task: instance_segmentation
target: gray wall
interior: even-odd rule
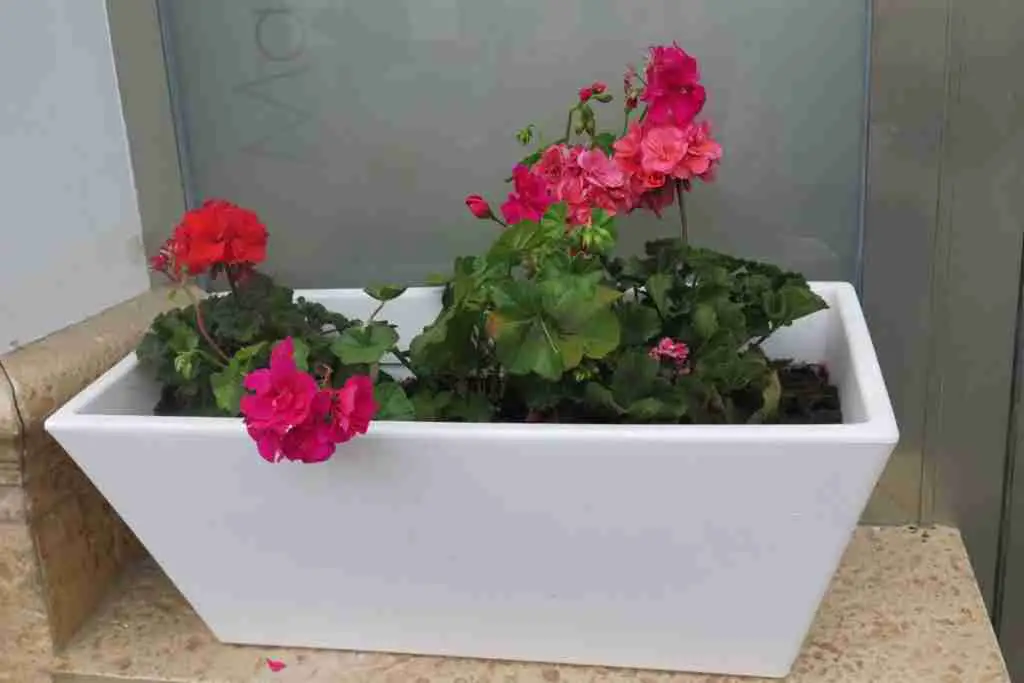
[[[0,203],[3,207],[0,241],[0,354],[83,319],[144,291],[148,287],[140,221],[119,99],[104,0],[32,0],[0,11],[0,78],[3,102],[0,106]]]

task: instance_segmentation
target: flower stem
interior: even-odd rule
[[[238,303],[241,303],[239,292],[237,286],[236,275],[229,265],[226,270],[226,277],[232,294]]]
[[[680,223],[680,237],[684,246],[688,244],[688,225],[684,197],[683,181],[676,179],[675,184],[676,194],[678,199]]]
[[[195,312],[195,316],[197,327],[200,333],[219,358],[226,363],[230,363],[230,358],[216,343],[206,328],[203,318],[201,310],[200,302],[189,289],[185,285],[184,289],[192,302]]]
[[[405,368],[411,372],[413,371],[413,369],[409,355],[405,352],[399,350],[396,348],[392,350],[392,353],[395,357]]]
[[[507,228],[509,226],[505,222],[492,213],[489,218],[498,224],[503,228]]]
[[[382,300],[372,312],[367,320],[367,324],[373,322],[376,317],[380,312],[384,306],[387,302]]]
[[[565,144],[568,144],[571,134],[571,130],[573,118],[575,113],[578,108],[578,105],[570,109],[567,119],[566,123],[564,139]]]

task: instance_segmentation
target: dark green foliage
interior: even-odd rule
[[[608,259],[600,247],[615,241],[609,220],[599,215],[591,227],[566,232],[564,208],[556,205],[538,222],[525,222],[505,230],[485,256],[457,259],[438,320],[411,342],[411,363],[419,379],[409,388],[419,419],[465,419],[453,413],[454,398],[481,397],[491,403],[493,419],[524,420],[641,422],[769,422],[777,419],[782,387],[776,369],[763,354],[759,345],[776,330],[826,306],[801,277],[772,266],[686,246],[674,239],[648,243],[644,257]],[[682,367],[649,358],[649,349],[665,336],[684,342],[690,347],[690,361]],[[599,246],[579,252],[581,245]]]
[[[336,387],[357,372],[375,377],[378,419],[464,421],[497,421],[747,423],[839,420],[838,398],[821,371],[768,360],[760,346],[775,331],[826,306],[801,276],[773,266],[689,247],[674,239],[649,242],[642,257],[610,258],[616,235],[610,217],[595,209],[592,225],[568,230],[564,205],[554,205],[538,222],[526,221],[503,230],[485,255],[457,257],[451,274],[438,280],[444,283],[443,307],[435,321],[403,347],[393,326],[373,314],[367,322],[351,320],[293,296],[292,291],[256,274],[233,295],[205,299],[198,308],[213,344],[201,333],[194,306],[159,316],[139,347],[139,356],[165,387],[158,411],[194,415],[237,415],[246,373],[267,365],[274,342],[291,336],[299,366]],[[688,345],[686,362],[652,358],[650,350],[666,337]],[[405,290],[385,285],[365,289],[382,307]],[[401,382],[382,370],[382,361],[399,360],[409,371]]]
[[[205,416],[233,416],[239,414],[239,402],[244,394],[243,381],[247,372],[268,366],[272,345],[287,337],[293,338],[296,365],[337,387],[355,373],[368,373],[395,345],[398,337],[391,325],[381,322],[364,323],[327,310],[323,305],[295,298],[292,290],[275,284],[267,277],[256,273],[238,287],[238,293],[206,298],[198,303],[200,317],[213,344],[202,334],[194,305],[159,315],[137,349],[140,362],[154,372],[163,389],[157,413]],[[396,389],[385,388],[388,378],[384,376],[377,390],[382,409],[380,419],[397,419],[412,416],[412,409],[399,384],[390,383]],[[382,300],[400,295],[400,288],[382,287],[370,295]]]

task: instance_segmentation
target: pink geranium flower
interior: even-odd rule
[[[294,344],[290,337],[276,344],[272,351],[269,368],[249,372],[244,381],[245,388],[253,392],[243,397],[240,406],[249,433],[257,441],[261,455],[272,462],[276,458],[281,438],[294,426],[304,422],[309,416],[314,398],[318,390],[316,382],[310,375],[298,369],[293,358]]]
[[[687,140],[685,131],[673,126],[664,126],[646,130],[641,144],[641,168],[646,173],[672,174],[687,154]]]
[[[369,377],[361,374],[348,379],[340,390],[333,392],[333,401],[330,412],[330,437],[337,443],[345,442],[357,435],[366,433],[370,422],[379,408],[374,398],[373,384]]]
[[[593,208],[600,208],[612,215],[630,208],[632,204],[628,174],[615,158],[609,156],[601,149],[588,149],[582,146],[569,147],[561,143],[547,148],[532,169],[533,173],[547,184],[551,196],[557,201],[566,203],[568,208],[568,221],[572,226],[585,225],[591,222]]]
[[[319,388],[313,376],[299,370],[293,358],[294,344],[290,337],[274,346],[269,368],[254,371],[245,376],[244,386],[252,392],[241,399],[241,409],[249,434],[256,442],[261,457],[270,462],[288,460],[309,463],[323,462],[333,455],[336,445],[366,432],[378,406],[373,397],[373,381],[366,375],[351,376],[341,389]]]
[[[669,337],[664,337],[659,341],[657,345],[651,348],[649,352],[650,357],[657,360],[671,360],[678,366],[684,365],[689,355],[689,348],[684,342],[675,340]]]
[[[583,151],[578,155],[577,162],[586,180],[590,185],[607,189],[615,189],[623,187],[625,183],[625,176],[622,169],[600,149],[592,149]]]
[[[689,180],[695,177],[707,181],[713,180],[715,169],[722,156],[722,146],[710,136],[710,123],[705,122],[691,124],[686,131],[686,153],[673,171],[674,176],[681,179]]]
[[[629,127],[626,134],[621,138],[615,141],[613,145],[615,160],[626,173],[633,174],[641,172],[641,146],[643,139],[643,129],[639,123],[633,122]]]
[[[698,62],[675,44],[670,46],[656,46],[651,49],[646,70],[646,84],[640,99],[648,104],[644,125],[657,126],[672,125],[682,128],[688,126],[702,109],[706,100],[706,92],[699,82]]]
[[[543,150],[540,158],[534,165],[532,169],[533,173],[539,176],[550,186],[556,185],[566,173],[571,163],[569,156],[569,148],[564,145],[552,145]]]
[[[316,463],[326,461],[334,454],[336,443],[332,437],[331,425],[329,421],[333,393],[329,390],[321,390],[316,395],[312,404],[309,418],[304,422],[292,428],[280,440],[280,454],[284,459],[308,463]]]
[[[706,122],[692,123],[682,128],[672,125],[650,127],[633,122],[625,135],[614,143],[615,162],[625,174],[629,209],[643,208],[651,210],[659,216],[662,209],[674,202],[672,179],[681,180],[685,189],[689,189],[691,181],[695,178],[708,182],[713,181],[716,168],[722,156],[722,147],[710,135],[710,124]]]
[[[541,177],[532,173],[528,167],[520,164],[516,166],[513,172],[514,192],[509,194],[506,202],[501,205],[501,211],[505,219],[510,225],[527,220],[540,220],[547,208],[554,202],[547,185]]]

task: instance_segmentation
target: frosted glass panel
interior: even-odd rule
[[[161,4],[186,173],[193,202],[218,195],[250,206],[266,217],[273,241],[268,269],[297,286],[346,286],[373,280],[420,282],[428,273],[447,270],[453,255],[481,248],[491,239],[493,226],[473,220],[462,205],[465,194],[482,193],[498,205],[507,191],[503,181],[520,152],[513,132],[531,121],[557,136],[578,87],[596,79],[606,80],[617,94],[624,64],[641,60],[647,45],[675,40],[700,59],[710,96],[707,109],[726,151],[718,184],[698,188],[688,201],[694,242],[778,261],[818,278],[854,279],[859,251],[865,88],[867,0],[389,0],[382,2],[334,0],[248,1],[164,0]],[[631,251],[652,237],[676,233],[675,219],[636,215],[620,220],[621,248]],[[600,123],[613,130],[622,124],[617,104]]]

